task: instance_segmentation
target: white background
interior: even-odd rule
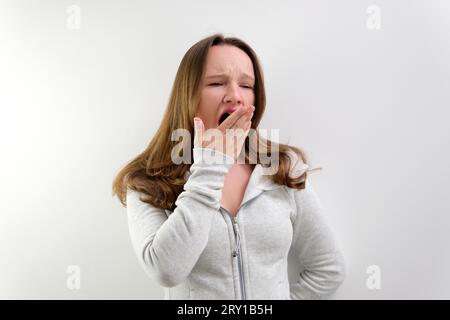
[[[111,183],[118,170],[146,147],[159,125],[178,66],[184,53],[197,41],[215,32],[242,38],[254,48],[262,63],[266,80],[267,108],[260,128],[281,128],[281,141],[304,148],[313,166],[322,166],[311,177],[346,258],[348,277],[333,297],[340,299],[387,299],[450,298],[450,261],[449,242],[450,129],[448,125],[450,101],[450,0],[344,1],[54,1],[0,1],[0,137],[1,141],[0,264],[0,299],[159,299],[163,297],[162,287],[146,276],[132,250],[126,222],[126,211],[111,194]],[[80,266],[82,287],[78,290],[67,289],[67,268],[72,265]],[[369,265],[378,265],[381,271],[381,290],[370,290],[366,284]],[[369,5],[377,5],[381,11],[380,30],[367,27]],[[70,4],[81,9],[80,29],[70,29]]]

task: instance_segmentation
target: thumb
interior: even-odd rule
[[[200,117],[195,117],[194,120],[194,147],[197,148],[201,148],[203,143],[204,126],[203,122]]]

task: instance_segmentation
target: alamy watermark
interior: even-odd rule
[[[81,29],[81,10],[80,6],[76,5],[71,5],[66,8],[66,12],[68,15],[66,21],[66,25],[67,29],[72,30],[77,30]]]
[[[368,15],[366,21],[366,25],[367,29],[372,30],[380,30],[381,28],[381,8],[377,5],[371,5],[367,7],[366,12]]]
[[[366,272],[369,276],[366,280],[366,285],[369,290],[381,290],[381,268],[377,265],[370,265],[369,267],[368,265]]]
[[[80,290],[81,288],[81,268],[77,265],[71,265],[67,267],[66,272],[68,276],[66,280],[66,285],[67,289],[72,290]]]
[[[232,157],[226,157],[225,154],[232,156],[236,159],[233,163],[240,164],[257,164],[259,155],[259,163],[263,165],[263,175],[272,175],[279,171],[279,129],[270,129],[270,151],[265,144],[258,140],[258,135],[256,129],[250,129],[248,134],[249,138],[249,147],[247,151],[244,145],[240,150],[239,154],[235,156],[239,147],[238,140],[245,135],[244,129],[226,129],[224,134],[222,130],[215,128],[210,128],[204,132],[209,138],[208,142],[214,142],[215,157],[204,157],[203,160],[208,164],[221,164],[230,163]],[[174,164],[190,164],[194,162],[191,147],[191,142],[193,138],[189,130],[181,128],[172,131],[171,141],[180,141],[172,148],[171,155],[171,159]],[[267,129],[260,129],[259,132],[267,136]],[[248,150],[248,162],[245,157]]]

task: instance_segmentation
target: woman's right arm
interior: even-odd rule
[[[193,148],[194,161],[190,168],[191,174],[184,186],[184,190],[178,197],[175,203],[177,209],[168,217],[163,209],[155,207],[147,203],[140,201],[138,192],[128,189],[127,196],[127,210],[129,230],[134,250],[146,273],[164,287],[173,287],[184,281],[190,273],[208,241],[213,215],[218,213],[220,206],[221,191],[223,187],[225,175],[233,163],[234,159],[228,155],[213,149],[205,148]]]

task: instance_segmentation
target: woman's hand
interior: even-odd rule
[[[251,119],[253,115],[254,106],[249,105],[245,106],[241,106],[236,110],[216,128],[212,128],[205,131],[203,121],[197,117],[194,118],[194,148],[209,148],[221,152],[230,156],[236,161],[241,151],[242,147],[251,127]]]

